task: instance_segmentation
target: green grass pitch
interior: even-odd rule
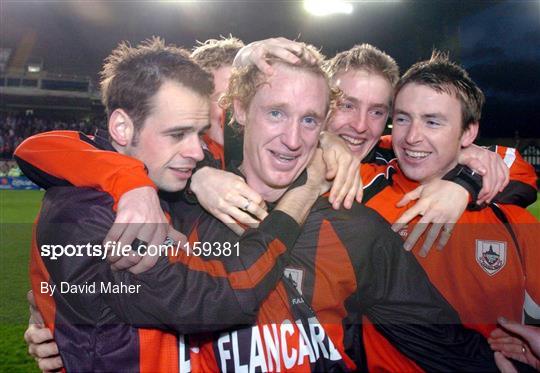
[[[0,323],[0,371],[7,372],[37,372],[37,365],[27,354],[27,350],[23,338],[23,334],[28,322],[29,313],[26,298],[26,293],[30,287],[28,277],[29,249],[30,245],[32,224],[38,211],[43,194],[41,191],[9,191],[1,190],[0,195]],[[540,194],[538,201],[528,208],[540,221]]]

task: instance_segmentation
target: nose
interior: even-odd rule
[[[366,131],[368,127],[367,124],[367,115],[368,115],[367,111],[362,111],[356,115],[352,124],[353,129],[358,133],[362,133]]]
[[[295,150],[301,147],[301,129],[299,123],[291,123],[291,125],[285,126],[282,134],[281,139],[282,143],[290,150]]]
[[[423,137],[422,136],[422,130],[419,124],[413,121],[413,122],[408,128],[407,134],[405,139],[407,143],[411,144],[415,144],[421,142]]]
[[[193,134],[180,153],[185,158],[191,158],[198,162],[204,159],[204,154],[202,148],[201,139],[197,134]]]

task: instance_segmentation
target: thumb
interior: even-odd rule
[[[504,329],[516,334],[522,337],[527,341],[532,340],[535,336],[534,331],[525,325],[515,322],[517,321],[509,320],[503,317],[499,317],[498,322]]]

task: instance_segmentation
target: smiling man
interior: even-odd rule
[[[458,88],[447,88],[441,83],[437,85],[429,86],[412,82],[408,84],[406,74],[397,89],[393,122],[396,128],[392,130],[393,140],[393,147],[399,161],[400,168],[409,179],[425,183],[443,176],[456,165],[459,152],[463,147],[467,147],[472,144],[477,135],[479,118],[484,99],[480,91],[475,87],[470,88],[471,92],[452,94],[445,93]],[[455,98],[457,94],[467,97],[461,101]]]
[[[536,249],[539,238],[537,220],[523,208],[507,204],[489,204],[486,208],[474,211],[468,210],[460,217],[444,251],[439,250],[425,257],[415,250],[416,257],[433,283],[458,312],[463,323],[487,336],[496,328],[498,315],[517,320],[523,319],[523,310],[528,317],[540,315],[540,279],[537,269],[540,257]],[[412,66],[397,83],[394,107],[392,136],[393,148],[398,160],[377,168],[377,172],[392,174],[392,183],[382,190],[367,203],[381,213],[388,221],[393,222],[409,205],[397,205],[404,195],[419,186],[440,178],[454,168],[457,163],[461,149],[470,145],[477,137],[484,99],[483,93],[464,70],[439,53],[434,53],[430,60],[420,62]],[[382,370],[414,371],[420,369],[400,354],[368,325],[363,332],[371,356],[370,370]],[[404,235],[410,234],[412,227],[403,227],[400,233]]]
[[[366,162],[373,161],[371,153],[376,147],[384,130],[391,108],[392,97],[394,86],[399,78],[399,70],[395,61],[388,55],[376,48],[368,44],[361,44],[343,52],[339,53],[329,61],[327,69],[335,85],[343,92],[343,96],[333,113],[329,121],[328,130],[338,135],[345,140],[354,155]]]

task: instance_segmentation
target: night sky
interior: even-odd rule
[[[417,60],[428,58],[433,47],[449,51],[451,58],[461,63],[486,93],[487,103],[481,128],[483,137],[513,137],[516,130],[523,137],[540,137],[540,19],[540,0],[516,1],[430,1],[399,0],[395,1],[355,1],[352,15],[335,15],[324,18],[307,15],[300,1],[205,1],[181,2],[109,1],[14,1],[0,0],[0,43],[3,48],[16,48],[23,36],[35,32],[36,41],[31,53],[32,59],[43,60],[45,70],[57,73],[88,75],[95,80],[102,61],[120,40],[136,43],[153,35],[163,36],[168,42],[190,48],[196,41],[231,34],[247,42],[274,36],[297,38],[323,48],[324,53],[330,56],[357,43],[368,42],[384,50],[395,58],[403,71]]]

